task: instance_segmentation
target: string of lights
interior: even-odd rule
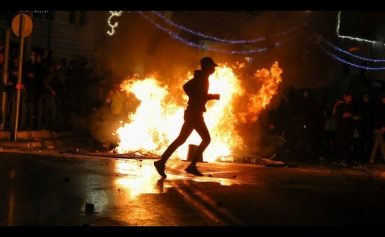
[[[262,52],[266,50],[266,48],[262,48],[247,50],[226,50],[211,48],[207,46],[203,46],[192,42],[185,39],[181,37],[176,33],[163,27],[156,23],[156,27],[170,34],[173,38],[177,39],[190,46],[202,48],[209,50],[225,53],[236,54],[251,54],[257,52]],[[209,36],[204,34],[200,32],[196,32],[183,26],[177,24],[173,22],[161,14],[157,12],[153,11],[153,13],[160,17],[170,24],[174,25],[187,31],[194,34],[207,39],[208,37],[214,41],[225,43],[238,44],[243,44],[261,41],[267,40],[263,37],[258,38],[250,40],[231,40],[221,39],[217,37],[213,36]],[[109,11],[110,15],[107,22],[110,29],[107,33],[110,37],[115,34],[115,29],[118,25],[118,21],[113,24],[112,25],[111,21],[113,17],[120,17],[123,11]],[[304,22],[287,30],[275,35],[278,36],[283,36],[288,34],[301,27],[302,26],[307,26],[306,22]],[[286,40],[281,40],[273,43],[274,47],[278,47],[282,45]],[[153,24],[155,24],[154,21],[149,21]],[[144,12],[141,12],[142,17]],[[149,18],[146,19],[149,20]]]
[[[267,51],[267,47],[245,50],[227,50],[206,46],[208,45],[201,45],[190,41],[182,37],[178,34],[169,29],[166,28],[154,21],[141,11],[137,12],[157,28],[168,34],[173,38],[189,46],[211,51],[230,54],[250,54],[259,53]],[[265,37],[249,40],[231,40],[223,39],[213,36],[206,35],[200,32],[196,32],[185,27],[179,25],[166,18],[158,12],[153,12],[158,16],[166,19],[169,24],[206,39],[211,39],[214,41],[231,44],[241,44],[252,43],[265,40]],[[341,63],[357,68],[372,71],[380,71],[385,70],[385,67],[369,67],[353,63],[333,53],[319,44],[316,44],[329,56]],[[385,62],[383,59],[377,59],[367,58],[357,55],[351,53],[335,45],[329,41],[321,37],[320,41],[324,42],[328,47],[352,57],[362,60],[376,63]],[[112,25],[111,21],[113,17],[120,17],[123,12],[121,11],[109,11],[110,15],[108,19],[108,23],[110,30],[106,33],[111,36],[115,34],[115,28],[119,26],[117,21]],[[307,26],[306,22],[285,31],[276,36],[282,36],[288,34],[303,25]],[[353,38],[339,35],[340,17],[340,12],[338,13],[337,36],[340,38],[347,38],[351,39]],[[273,44],[275,48],[283,44],[284,41],[278,41]],[[357,41],[363,41],[373,43],[372,41],[368,41],[364,39],[360,39]]]
[[[332,53],[328,50],[321,46],[318,46],[325,51],[325,53],[334,59],[340,62],[351,66],[356,68],[363,69],[371,71],[380,71],[385,70],[385,67],[369,67],[360,65],[353,63],[350,62]]]
[[[340,35],[339,30],[340,32],[341,16],[341,12],[340,10],[337,14],[337,18],[336,33],[337,37],[341,38],[342,39],[347,39],[356,41],[360,42],[364,42],[373,44],[376,42],[366,39],[355,37],[343,35]]]
[[[206,39],[210,39],[216,41],[224,43],[233,44],[241,44],[254,43],[262,41],[264,41],[267,39],[264,37],[259,37],[254,39],[244,40],[246,39],[240,40],[235,40],[225,39],[210,35],[195,31],[184,26],[176,23],[163,15],[164,14],[158,13],[160,12],[153,11],[153,13],[167,23],[179,29],[192,34]],[[283,32],[276,34],[276,36],[284,36],[298,29],[303,26],[306,26],[307,24],[308,23],[304,22],[300,24],[295,26],[288,29]]]
[[[178,34],[166,28],[155,22],[141,11],[138,11],[139,14],[156,27],[161,30],[168,34],[173,38],[178,40],[186,45],[206,50],[223,53],[232,54],[249,54],[260,53],[268,50],[267,49],[266,47],[246,50],[226,50],[202,45],[189,41]]]
[[[264,37],[260,37],[255,39],[245,40],[235,40],[225,39],[210,35],[202,33],[203,32],[198,32],[188,28],[176,23],[173,21],[169,19],[162,14],[156,11],[153,11],[153,13],[167,23],[179,29],[201,37],[207,39],[230,44],[237,44],[254,43],[262,41],[264,41],[267,39]]]
[[[332,48],[340,52],[355,58],[360,59],[366,61],[374,62],[378,63],[381,62],[385,62],[385,60],[383,59],[377,59],[367,58],[357,55],[351,53],[333,44],[325,39],[320,39],[326,44]]]
[[[280,36],[278,37],[284,36],[302,27],[307,26],[308,26],[307,23],[308,22],[302,22],[302,23],[286,30],[280,33],[276,34],[276,36]]]
[[[115,34],[115,28],[118,27],[118,22],[116,22],[113,24],[111,24],[111,21],[113,17],[120,17],[122,15],[123,11],[109,11],[110,16],[109,16],[107,21],[108,25],[110,28],[111,29],[106,32],[109,36],[111,36]]]

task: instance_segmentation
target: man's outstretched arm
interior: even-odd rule
[[[208,94],[206,98],[208,99],[206,100],[214,100],[212,99],[219,100],[220,98],[220,94]]]

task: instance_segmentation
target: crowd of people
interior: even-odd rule
[[[321,160],[332,164],[346,166],[358,166],[367,163],[385,162],[385,93],[371,93],[371,91],[366,91],[359,93],[355,93],[347,90],[343,92],[340,98],[337,98],[329,103],[321,103],[311,93],[311,89],[302,89],[298,90],[291,90],[288,96],[284,98],[277,109],[270,111],[266,127],[267,133],[271,136],[279,137],[285,140],[284,146],[280,147],[279,152],[282,158],[308,161]]]
[[[45,129],[58,132],[63,130],[70,129],[77,126],[75,121],[77,117],[87,117],[93,110],[101,105],[105,102],[108,92],[112,90],[112,83],[106,80],[112,80],[109,73],[102,71],[95,61],[91,61],[84,57],[79,57],[68,61],[65,57],[55,61],[51,50],[35,48],[31,50],[29,56],[25,57],[22,69],[22,81],[18,86],[19,58],[17,52],[11,52],[9,62],[9,74],[7,83],[1,83],[1,91],[6,93],[6,110],[4,114],[1,114],[1,120],[4,124],[3,130],[12,132],[15,125],[15,117],[17,88],[20,88],[19,122],[18,127],[18,131],[38,130]],[[0,47],[0,71],[3,71],[4,55],[2,47]]]

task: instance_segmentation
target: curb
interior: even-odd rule
[[[13,149],[17,148],[26,149],[36,149],[40,148],[45,149],[50,149],[59,148],[67,145],[73,143],[77,143],[84,142],[88,140],[86,137],[75,137],[73,138],[56,138],[37,140],[31,140],[9,141],[1,141],[0,139],[0,147],[3,149]]]
[[[363,170],[368,173],[377,177],[378,178],[385,179],[385,172],[378,171],[373,169],[371,169],[367,167],[363,167]]]

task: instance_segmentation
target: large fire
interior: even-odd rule
[[[160,155],[167,147],[178,135],[183,122],[183,114],[188,99],[182,89],[183,84],[192,77],[190,72],[184,80],[180,80],[180,84],[171,85],[180,88],[180,94],[170,95],[169,87],[161,86],[155,76],[147,77],[143,79],[136,77],[125,80],[121,85],[121,89],[129,94],[133,94],[140,102],[135,112],[130,114],[128,123],[122,125],[116,132],[120,140],[119,146],[115,149],[119,153],[126,153],[136,151],[149,152]],[[276,61],[270,70],[266,69],[258,70],[254,75],[253,79],[260,80],[261,86],[259,92],[248,97],[248,106],[247,110],[239,116],[235,115],[236,105],[235,100],[240,98],[245,94],[245,90],[241,86],[240,81],[229,66],[223,65],[218,67],[213,75],[209,78],[210,84],[209,93],[213,94],[217,93],[221,95],[220,101],[210,101],[207,105],[207,111],[204,116],[212,139],[210,144],[204,152],[204,160],[209,162],[215,160],[219,157],[230,156],[235,148],[239,148],[243,146],[243,141],[236,128],[236,123],[251,121],[255,120],[262,109],[268,105],[273,95],[277,93],[278,86],[281,81],[281,76],[282,71],[279,67]],[[188,144],[199,144],[201,139],[195,130],[185,143],[185,144],[178,148],[173,156],[183,159],[187,158]],[[178,104],[167,98],[168,96],[175,97],[183,97],[184,104]]]
[[[241,118],[243,122],[250,121],[257,121],[260,111],[266,108],[266,107],[270,102],[273,96],[277,93],[279,84],[282,80],[281,74],[283,73],[282,69],[278,67],[278,62],[275,62],[269,70],[264,68],[260,69],[255,72],[254,77],[260,81],[261,85],[259,92],[254,94],[250,95],[249,100],[247,106],[247,110],[241,114]]]

